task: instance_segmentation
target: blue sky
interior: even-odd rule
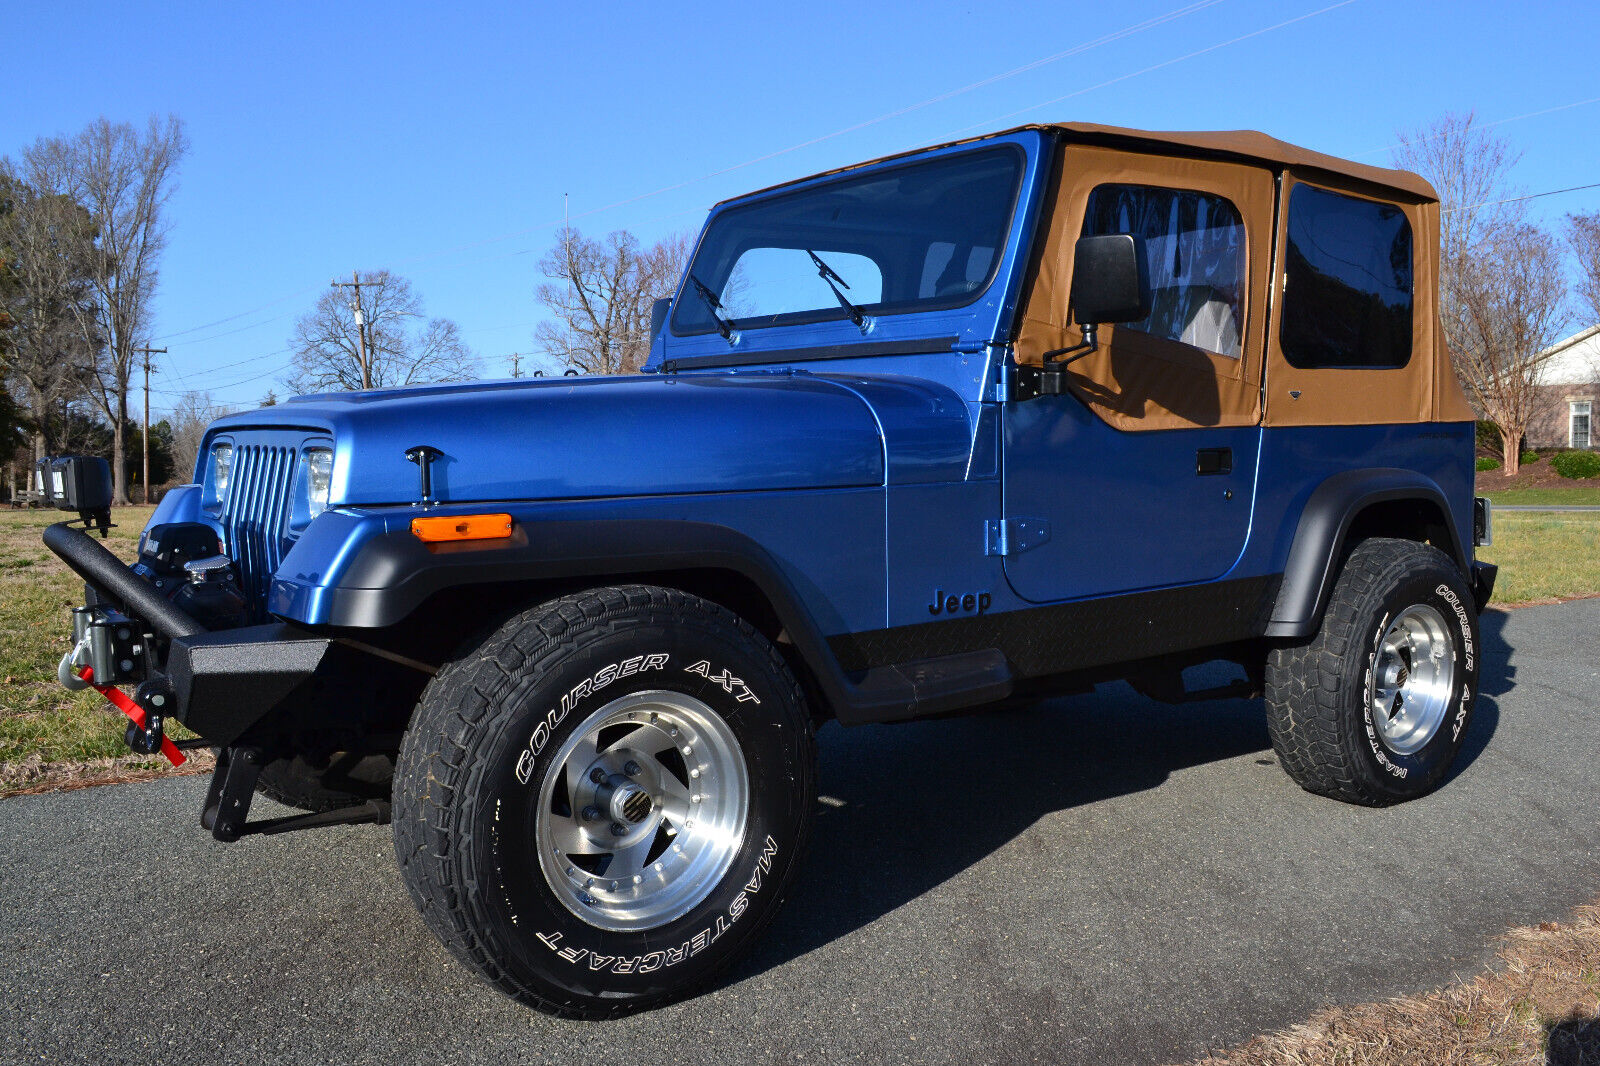
[[[1323,151],[1387,165],[1396,134],[1452,110],[1475,110],[1524,152],[1515,180],[1529,193],[1600,182],[1600,83],[1592,68],[1600,5],[1572,3],[1395,3],[1379,0],[1145,0],[1115,5],[899,2],[428,5],[398,1],[308,4],[68,3],[11,6],[3,20],[7,42],[0,153],[11,154],[40,135],[74,132],[98,115],[142,124],[148,114],[176,113],[187,122],[193,151],[182,167],[151,336],[172,350],[153,384],[152,407],[166,408],[186,389],[208,389],[222,403],[250,405],[281,384],[290,330],[335,274],[386,267],[411,278],[431,314],[454,318],[491,377],[508,374],[507,354],[533,351],[538,256],[552,241],[568,193],[573,224],[594,235],[625,227],[646,240],[698,226],[717,199],[852,161],[1032,120],[1076,119],[1155,129],[1257,129]],[[1600,208],[1600,188],[1532,201],[1541,219]]]

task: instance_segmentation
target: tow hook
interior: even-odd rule
[[[150,755],[158,751],[175,767],[183,765],[188,759],[164,733],[164,715],[151,715],[140,704],[112,685],[95,685],[93,668],[85,665],[78,676],[86,683],[98,691],[131,721],[124,739],[133,750]],[[170,689],[154,689],[155,682],[147,682],[137,690],[142,697],[148,692],[164,701],[156,706],[164,708],[171,705]]]
[[[141,754],[154,754],[162,750],[166,741],[164,734],[164,720],[167,710],[173,706],[175,695],[169,682],[164,679],[151,679],[142,684],[135,690],[134,701],[144,712],[144,724],[142,728],[131,717],[125,732],[125,740],[129,748]]]

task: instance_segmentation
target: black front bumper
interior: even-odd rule
[[[281,622],[173,639],[164,668],[176,695],[175,717],[194,732],[221,746],[235,743],[265,721],[298,718],[298,712],[317,704],[339,677],[354,679],[360,671],[356,661],[367,656],[320,636]]]

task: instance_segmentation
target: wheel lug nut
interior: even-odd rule
[[[630,777],[637,777],[642,773],[642,769],[638,763],[630,760],[624,765],[624,773]]]
[[[628,830],[626,826],[619,822],[613,822],[610,827],[611,833],[615,836],[620,837],[626,835]]]
[[[585,820],[592,821],[598,820],[601,816],[600,810],[592,805],[584,808],[582,815]]]
[[[606,779],[606,774],[603,768],[599,767],[595,767],[590,772],[589,777],[592,782],[598,784],[604,783]]]

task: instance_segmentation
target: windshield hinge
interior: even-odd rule
[[[984,554],[990,556],[1006,556],[1019,554],[1047,542],[1050,538],[1050,523],[1045,519],[1020,517],[984,521]]]

